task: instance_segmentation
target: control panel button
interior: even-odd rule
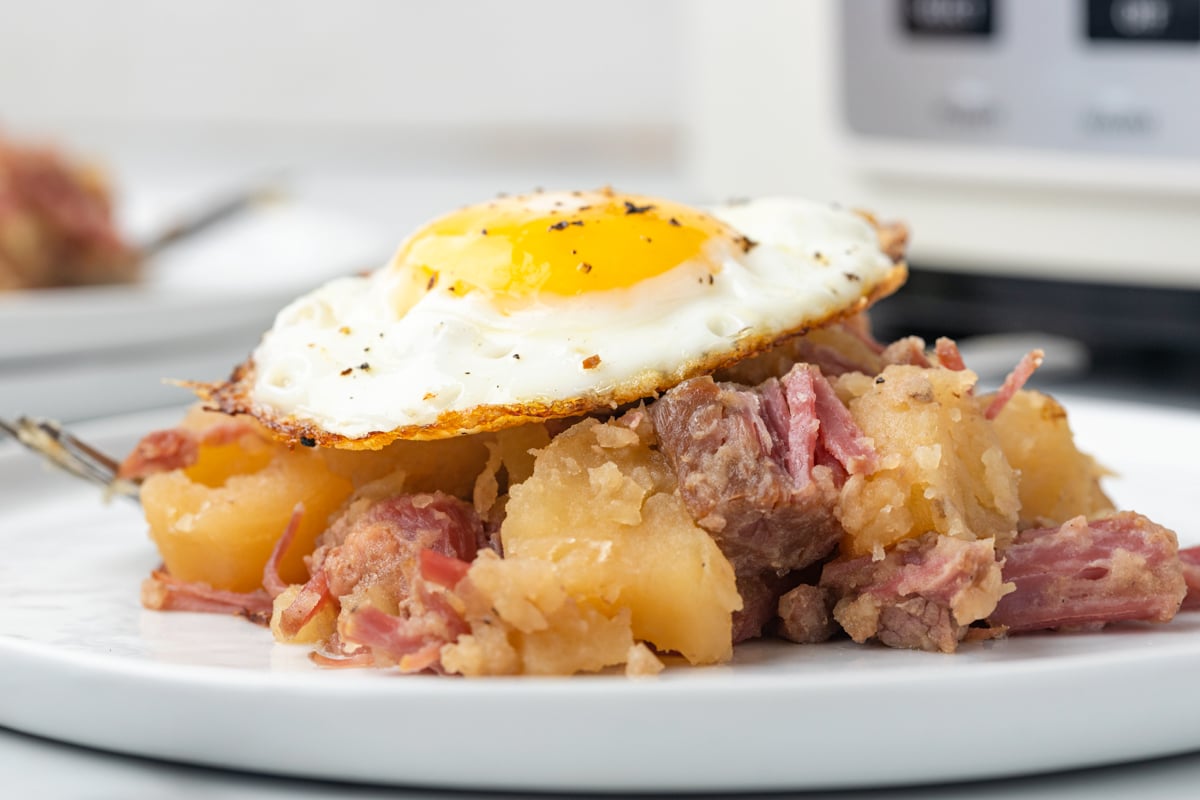
[[[1095,40],[1157,42],[1171,41],[1180,42],[1200,42],[1200,0],[1087,0],[1087,28],[1089,38]]]
[[[1132,139],[1154,134],[1158,124],[1152,111],[1126,91],[1120,90],[1108,90],[1097,95],[1085,106],[1082,118],[1084,130],[1089,134],[1100,137],[1114,138],[1119,137]]]
[[[919,36],[954,37],[989,37],[993,32],[993,3],[989,0],[904,0],[903,5],[904,24],[909,33]]]
[[[942,121],[961,127],[972,128],[986,128],[996,123],[998,116],[998,110],[995,96],[991,89],[983,82],[973,78],[964,77],[953,81],[944,92],[940,109]]]

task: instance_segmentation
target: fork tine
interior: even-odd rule
[[[116,478],[120,466],[118,462],[97,449],[79,439],[64,429],[57,421],[46,419],[30,420],[65,448],[63,450],[95,470],[98,474],[110,481]]]
[[[0,428],[28,449],[42,456],[51,464],[73,475],[103,487],[106,491],[138,499],[138,483],[118,478],[119,463],[96,448],[84,442],[68,432],[53,420],[32,418],[23,416],[12,422],[0,418]]]

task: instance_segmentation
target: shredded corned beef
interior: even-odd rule
[[[882,354],[883,365],[909,365],[923,367],[929,367],[930,363],[926,355],[924,339],[914,336],[909,336],[891,343],[887,345]]]
[[[1015,591],[1002,599],[990,619],[1014,632],[1084,626],[1094,627],[1113,622],[1135,620],[1166,622],[1174,616],[1188,591],[1174,533],[1136,513],[1120,512],[1091,522],[1080,516],[1059,526],[1022,531],[1004,553],[1003,578],[1016,586]]]
[[[154,474],[188,467],[195,463],[199,454],[199,437],[190,431],[179,428],[151,432],[141,439],[120,466],[117,477],[124,480],[139,481]]]
[[[288,637],[294,636],[324,608],[334,601],[328,586],[323,568],[319,568],[302,587],[289,605],[280,612],[279,630]]]
[[[844,532],[833,514],[839,484],[846,474],[858,474],[874,467],[874,452],[827,381],[815,367],[801,363],[780,380],[770,379],[755,389],[715,383],[708,377],[689,380],[667,392],[649,408],[661,446],[679,477],[679,493],[695,521],[710,532],[734,568],[740,593],[750,600],[734,619],[734,642],[757,636],[774,613],[781,585],[764,597],[762,589],[768,575],[781,576],[813,564],[832,553]]]
[[[418,577],[420,552],[428,549],[449,557],[470,560],[484,543],[483,529],[477,514],[470,505],[446,494],[438,492],[430,494],[400,495],[379,500],[352,503],[321,537],[310,564],[312,569],[324,569],[331,594],[339,598],[370,588],[398,603],[409,595],[414,581]]]
[[[272,599],[266,591],[238,592],[215,589],[206,583],[185,581],[172,577],[163,569],[155,569],[142,585],[141,598],[143,606],[152,610],[218,613],[240,615],[256,623],[266,625],[272,612]]]
[[[1019,391],[1043,362],[1045,354],[1040,350],[1033,350],[1025,355],[1007,376],[984,412],[985,417],[990,420],[996,418],[1015,393]]]
[[[184,428],[177,428],[154,431],[143,437],[119,467],[117,478],[125,480],[140,481],[154,474],[190,467],[198,460],[201,445],[216,446],[231,443],[246,435],[261,435],[255,427],[245,422],[234,420],[229,422],[212,426],[199,434]]]
[[[819,643],[827,640],[839,630],[833,616],[835,598],[833,592],[826,588],[802,583],[784,594],[778,599],[777,612],[779,620],[777,633],[782,637],[794,642],[804,644]]]
[[[304,514],[303,503],[297,503],[286,527],[272,551],[264,567],[263,580],[263,587],[273,599],[288,589],[288,583],[279,576],[279,565],[290,547],[297,533]]]
[[[945,368],[957,371],[967,369],[956,342],[946,337],[939,337],[935,343],[935,353],[939,365]]]
[[[434,550],[426,549],[421,551],[419,558],[419,573],[424,580],[444,588],[452,589],[466,576],[470,566],[469,562],[456,558],[444,555]]]
[[[320,649],[310,653],[309,658],[316,665],[327,668],[363,668],[376,666],[373,655],[369,649],[359,645],[348,645],[343,642],[336,629],[329,638],[322,644]]]
[[[1200,609],[1200,546],[1180,550],[1178,554],[1187,588],[1187,592],[1180,610],[1193,610]]]
[[[344,641],[369,648],[375,663],[395,662],[402,672],[418,672],[437,665],[442,645],[454,642],[459,636],[470,631],[470,627],[441,594],[428,590],[423,582],[418,584],[406,615],[391,615],[368,603],[350,610],[339,629]]]
[[[320,545],[309,562],[314,575],[282,616],[288,630],[297,630],[326,602],[337,601],[343,610],[338,631],[343,648],[368,647],[373,664],[396,663],[405,672],[437,667],[439,649],[469,628],[434,586],[452,586],[459,581],[485,538],[482,524],[472,505],[440,492],[430,494],[407,494],[353,502],[319,539]],[[338,666],[348,665],[332,655]]]
[[[953,652],[973,622],[989,617],[1003,592],[1000,569],[991,540],[967,541],[931,533],[915,539],[902,540],[877,561],[869,557],[829,562],[823,569],[819,585],[835,594],[834,617],[854,640],[861,643],[874,638],[891,647]]]

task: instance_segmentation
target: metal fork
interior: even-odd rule
[[[65,430],[59,423],[53,420],[23,416],[13,421],[0,418],[0,428],[29,450],[42,456],[52,465],[72,475],[102,487],[108,495],[120,495],[139,502],[140,482],[118,477],[119,462]]]

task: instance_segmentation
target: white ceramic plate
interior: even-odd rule
[[[267,631],[230,617],[145,612],[137,603],[138,583],[156,561],[136,507],[119,502],[103,507],[92,490],[36,468],[10,445],[0,451],[0,552],[0,725],[74,743],[167,759],[295,776],[440,787],[609,791],[802,789],[909,784],[1014,775],[1130,760],[1200,749],[1200,697],[1194,681],[1200,666],[1200,614],[1184,614],[1168,626],[1126,628],[1093,635],[1036,635],[968,646],[953,657],[839,643],[805,647],[770,642],[741,647],[733,664],[710,669],[672,668],[658,678],[636,681],[613,675],[552,679],[465,680],[357,671],[321,671],[310,665],[303,649],[273,644]],[[1200,416],[1178,411],[1068,399],[1080,440],[1127,476],[1110,486],[1122,506],[1134,507],[1176,528],[1185,544],[1200,541],[1193,510]],[[171,418],[125,417],[85,431],[116,448]]]

